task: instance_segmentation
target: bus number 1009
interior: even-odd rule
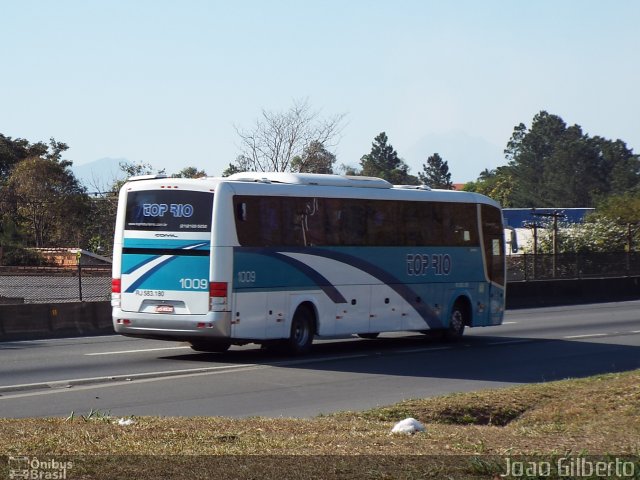
[[[181,278],[179,281],[182,289],[191,290],[207,290],[209,286],[209,283],[207,279],[201,279]]]
[[[238,282],[243,283],[255,283],[256,281],[256,272],[254,271],[239,271],[238,274]]]

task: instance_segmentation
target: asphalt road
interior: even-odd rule
[[[263,416],[305,417],[342,410],[361,410],[410,398],[544,381],[640,368],[640,301],[508,311],[501,327],[468,329],[462,342],[447,344],[422,335],[404,334],[383,335],[377,340],[343,339],[316,341],[312,354],[302,358],[277,357],[254,346],[234,347],[226,354],[207,354],[194,352],[185,344],[107,336],[0,343],[0,417],[68,416],[72,411],[82,415],[93,409],[119,416],[135,415],[194,416]]]

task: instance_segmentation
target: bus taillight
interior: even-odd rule
[[[210,310],[215,311],[221,308],[225,308],[227,301],[227,290],[228,286],[227,282],[209,282],[210,306]]]
[[[111,305],[114,307],[121,307],[121,278],[112,278],[112,286]]]
[[[215,298],[223,297],[226,298],[227,296],[227,282],[210,282],[210,297]]]

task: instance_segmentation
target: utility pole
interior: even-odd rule
[[[533,276],[534,281],[537,277],[537,261],[538,239],[538,229],[541,225],[536,222],[528,222],[523,224],[524,227],[532,229],[533,235],[533,266],[532,270]],[[525,280],[526,278],[526,266],[525,268]]]
[[[535,208],[531,208],[531,215],[535,217],[542,217],[553,218],[552,243],[552,251],[553,255],[552,260],[552,275],[554,279],[556,275],[556,258],[558,251],[558,218],[566,216],[562,211],[557,210],[547,213],[538,213]]]

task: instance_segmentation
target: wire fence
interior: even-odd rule
[[[619,252],[617,253],[591,253],[535,254],[514,255],[507,257],[507,281],[525,281],[559,279],[571,279],[640,276],[640,252]]]
[[[0,304],[67,302],[73,302],[82,301],[89,302],[110,300],[111,291],[111,266],[78,266],[74,268],[38,267],[0,267]]]
[[[37,267],[0,267],[0,304],[109,301],[111,293],[111,266],[83,266],[73,268]],[[523,281],[609,277],[640,276],[640,252],[617,253],[559,254],[534,254],[513,255],[507,257],[507,281]]]

